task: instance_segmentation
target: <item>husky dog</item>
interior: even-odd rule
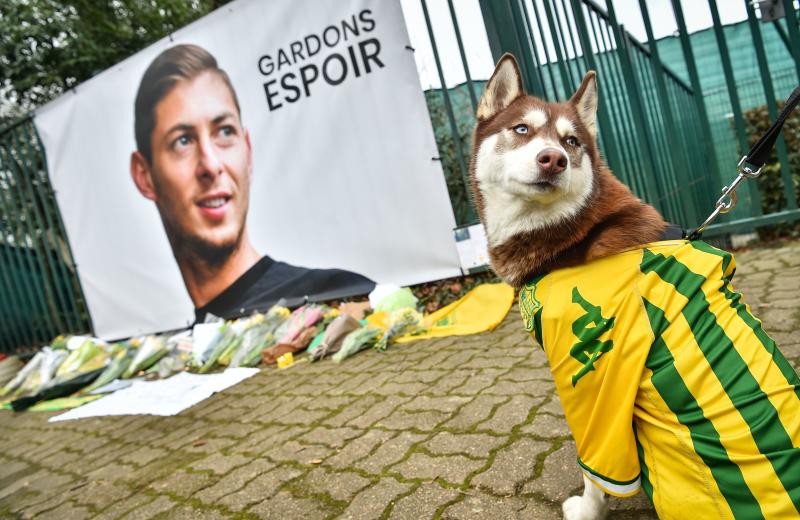
[[[597,82],[594,71],[588,72],[568,103],[549,103],[525,94],[517,62],[508,53],[500,59],[478,106],[470,174],[474,199],[487,233],[491,266],[506,282],[519,289],[524,324],[545,350],[576,446],[585,486],[583,495],[569,498],[562,504],[565,519],[599,519],[607,514],[606,494],[629,496],[644,487],[660,516],[683,518],[788,518],[800,515],[800,380],[730,285],[735,263],[731,255],[707,245],[664,235],[670,227],[655,209],[635,197],[602,162],[596,141]]]

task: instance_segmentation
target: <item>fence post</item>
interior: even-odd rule
[[[477,99],[474,91],[473,84],[467,60],[465,53],[459,25],[454,6],[452,0],[448,0],[448,5],[454,29],[459,51],[467,82],[467,87],[474,113],[477,111]]]
[[[681,148],[677,143],[677,129],[671,109],[663,76],[664,72],[657,45],[652,28],[648,9],[645,0],[638,0],[648,40],[648,45],[651,57],[651,62],[658,100],[666,127],[667,139],[673,166],[676,170],[678,182],[685,186],[689,185],[688,173],[691,169],[689,161]],[[687,202],[680,199],[680,205],[684,211],[684,217],[689,220],[684,225],[692,225],[699,221],[697,204]],[[692,196],[692,201],[698,200]],[[675,161],[676,155],[679,160]]]
[[[735,128],[742,154],[746,154],[749,149],[748,137],[743,117],[743,113],[738,94],[728,47],[719,15],[716,0],[707,0],[711,12],[714,31],[720,55],[734,119]],[[761,199],[757,182],[747,182],[748,190],[750,216],[757,216],[762,214],[761,207]]]
[[[496,63],[504,53],[509,52],[516,57],[521,70],[524,87],[527,92],[540,92],[538,79],[532,69],[533,63],[532,47],[528,36],[520,25],[524,19],[518,0],[480,0],[480,5],[493,58]]]
[[[786,21],[792,50],[791,54],[793,58],[798,79],[800,82],[800,30],[798,27],[798,19],[793,4],[793,0],[783,0]]]
[[[599,97],[598,116],[598,124],[608,163],[612,170],[619,170],[621,165],[615,139],[611,127],[608,105],[608,101],[598,86]],[[582,8],[582,4],[580,0],[571,0],[571,5],[579,37],[580,44],[583,50],[583,56],[588,69],[597,71],[598,69],[591,43],[586,22]],[[600,83],[601,79],[598,75],[597,81]]]
[[[22,254],[30,251],[24,250],[19,215],[15,208],[10,208],[5,199],[5,193],[13,197],[10,189],[6,189],[1,191],[4,197],[0,198],[5,215],[13,216],[15,220],[12,233],[14,241],[14,248],[8,252],[12,257],[23,280],[24,287],[21,292],[22,296],[27,301],[30,312],[39,314],[46,311],[46,305],[40,292],[36,290],[36,284],[24,276],[27,263],[27,272],[34,273],[32,261],[29,254]],[[31,344],[40,341],[46,341],[46,335],[42,329],[36,326],[31,332]],[[9,164],[5,147],[0,146],[0,169],[5,169],[10,175],[14,175],[11,167],[5,168],[3,164]],[[14,179],[14,186],[19,189],[18,182]]]
[[[463,154],[461,138],[458,129],[451,102],[447,85],[444,76],[432,26],[427,6],[426,0],[421,0],[424,15],[432,48],[439,78],[441,86],[441,91],[444,99],[450,127],[459,166],[461,173],[463,185],[468,203],[468,209],[467,220],[472,221],[477,220],[474,203],[469,183],[469,170]]]
[[[672,8],[678,28],[679,36],[689,76],[694,98],[701,124],[702,134],[701,138],[704,140],[704,148],[710,151],[706,155],[708,162],[709,169],[714,173],[713,178],[722,183],[719,167],[717,163],[715,154],[711,152],[714,148],[710,125],[702,93],[702,89],[699,78],[693,52],[686,27],[680,0],[671,0]],[[713,208],[709,207],[708,209],[709,213]]]
[[[766,98],[766,103],[771,122],[777,119],[776,97],[764,49],[764,45],[758,21],[753,7],[748,0],[744,0],[748,15],[748,22],[753,40],[758,64]],[[784,187],[783,193],[786,200],[788,209],[797,209],[797,199],[794,185],[791,175],[785,141],[782,132],[777,139],[777,153],[780,164],[781,177]]]
[[[659,184],[656,178],[655,158],[652,140],[646,118],[640,90],[637,84],[629,51],[628,37],[624,28],[618,24],[612,0],[607,5],[610,24],[617,44],[618,54],[631,111],[636,129],[643,136],[644,148],[644,156],[643,167],[645,171],[645,186],[650,198],[649,202],[663,212],[663,207]]]

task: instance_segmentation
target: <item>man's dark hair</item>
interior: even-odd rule
[[[193,79],[204,72],[211,71],[218,75],[228,87],[233,98],[237,111],[241,117],[237,95],[226,72],[218,67],[216,59],[204,49],[196,45],[184,44],[172,47],[164,51],[152,62],[143,75],[135,100],[134,113],[135,120],[134,124],[137,149],[142,153],[148,164],[152,165],[151,137],[156,124],[156,106],[172,89],[180,81]]]

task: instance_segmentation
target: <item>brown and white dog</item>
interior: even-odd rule
[[[596,142],[597,85],[594,72],[587,73],[575,95],[566,103],[549,103],[524,94],[519,68],[511,54],[500,59],[478,107],[470,175],[475,202],[486,230],[492,267],[506,282],[520,289],[520,308],[525,326],[545,349],[584,472],[585,493],[565,500],[562,511],[568,520],[593,520],[606,516],[605,492],[626,497],[644,486],[659,516],[685,518],[687,503],[697,518],[798,518],[800,503],[800,379],[730,284],[736,266],[731,255],[701,242],[666,238],[668,226],[655,209],[636,198],[603,164]]]
[[[655,209],[635,197],[628,188],[616,179],[601,159],[596,142],[597,85],[595,72],[591,71],[586,74],[579,89],[567,103],[554,104],[524,94],[520,72],[512,55],[506,54],[499,61],[479,104],[471,165],[471,186],[480,217],[486,228],[492,267],[509,284],[518,288],[534,273],[581,264],[661,237],[667,225]]]
[[[596,142],[597,87],[595,73],[591,71],[586,74],[580,87],[568,102],[558,104],[525,95],[518,66],[512,55],[506,54],[501,59],[488,83],[478,108],[470,172],[473,195],[488,238],[490,260],[495,271],[508,283],[518,288],[535,274],[582,264],[638,245],[659,240],[667,226],[657,211],[634,196],[629,189],[616,179],[601,159]],[[605,494],[584,476],[585,488],[583,496],[570,497],[563,505],[565,518],[602,518],[606,511]]]

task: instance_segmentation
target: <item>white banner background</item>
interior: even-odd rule
[[[257,251],[296,265],[321,268],[337,267],[361,273],[377,281],[407,285],[461,274],[452,232],[454,221],[440,164],[430,159],[438,154],[409,43],[399,2],[372,0],[239,0],[209,15],[104,72],[37,111],[35,121],[46,150],[49,170],[97,335],[110,339],[182,327],[193,321],[193,310],[154,204],[138,194],[129,174],[129,157],[135,146],[133,130],[133,101],[144,70],[158,53],[178,43],[194,43],[207,49],[230,76],[239,97],[244,125],[251,131],[254,168],[248,227]],[[334,51],[349,59],[347,46],[369,38],[378,38],[383,69],[374,66],[371,73],[355,77],[350,66],[346,80],[334,87],[320,77],[309,86],[311,95],[270,112],[263,84],[312,63],[319,66]],[[289,44],[311,34],[321,35],[326,27],[348,21],[364,9],[370,9],[375,29],[330,48],[325,47],[315,56],[265,76],[259,70],[259,58],[268,53],[275,61],[279,48],[290,54]]]

